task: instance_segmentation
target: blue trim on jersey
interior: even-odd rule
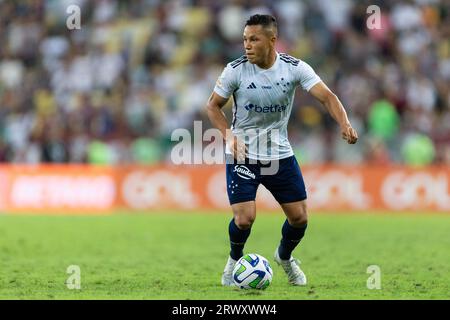
[[[289,63],[295,66],[299,66],[298,65],[300,61],[300,60],[297,59],[287,54],[283,53],[282,53],[278,56],[280,56],[280,60],[285,61],[283,62]]]
[[[244,63],[248,61],[248,59],[246,55],[244,55],[239,58],[230,63],[230,65],[233,67],[231,68],[235,68]]]
[[[297,61],[283,57],[280,58],[280,59],[286,62],[289,62],[295,65],[298,65],[299,63],[299,61]]]
[[[294,66],[299,66],[297,65],[300,63],[296,62],[289,60],[285,60],[284,58],[280,57],[280,60],[286,63],[291,64]]]
[[[287,53],[280,53],[280,56],[286,57],[296,60],[300,60],[292,56]]]
[[[284,53],[280,53],[280,57],[286,58],[296,62],[299,62],[300,60],[288,54]]]
[[[246,63],[247,61],[248,63],[248,60],[244,60],[242,61],[236,65],[232,66],[232,68],[235,68],[242,64]]]
[[[246,59],[247,59],[247,56],[246,55],[242,55],[242,56],[235,60],[229,63],[232,65],[232,66],[237,64],[241,62]]]

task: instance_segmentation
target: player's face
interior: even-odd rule
[[[266,30],[260,25],[253,25],[249,26],[246,26],[244,30],[243,37],[245,51],[249,62],[253,64],[261,64],[266,60],[274,46],[275,38],[271,33]]]

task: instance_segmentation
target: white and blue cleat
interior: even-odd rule
[[[233,279],[233,270],[237,262],[237,261],[233,259],[230,257],[228,257],[228,260],[225,266],[222,276],[221,282],[223,286],[235,286]]]
[[[274,259],[277,264],[281,265],[288,277],[288,282],[293,285],[299,286],[303,286],[307,284],[307,280],[305,275],[303,271],[299,267],[301,261],[295,259],[291,256],[289,260],[284,260],[279,257],[279,253],[277,248],[274,255]]]

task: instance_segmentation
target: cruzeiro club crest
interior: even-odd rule
[[[246,180],[255,179],[255,174],[249,169],[246,166],[242,165],[236,165],[234,168],[233,172],[236,172],[238,176]]]

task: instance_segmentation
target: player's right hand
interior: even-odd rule
[[[246,157],[247,152],[247,148],[243,140],[236,136],[232,134],[228,134],[227,137],[227,143],[232,154],[235,159],[240,162],[244,162]]]

